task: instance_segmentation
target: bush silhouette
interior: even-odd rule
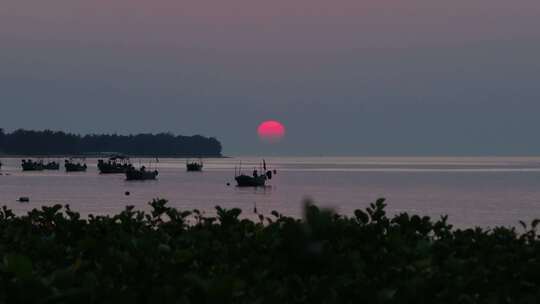
[[[515,228],[473,229],[454,229],[444,216],[438,220],[402,213],[388,218],[383,198],[363,210],[356,210],[353,217],[342,216],[330,210],[319,208],[311,202],[305,202],[303,219],[288,217],[273,211],[269,217],[261,216],[255,221],[244,218],[241,210],[216,207],[216,216],[206,216],[198,210],[182,211],[169,207],[166,201],[156,199],[150,203],[151,211],[147,213],[129,206],[121,213],[110,216],[90,216],[84,219],[68,206],[57,205],[33,210],[19,217],[4,206],[0,212],[0,247],[2,258],[0,265],[0,302],[7,303],[535,303],[540,296],[540,244],[536,230],[539,221],[535,221],[519,234]]]

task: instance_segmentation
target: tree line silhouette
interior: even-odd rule
[[[3,129],[0,129],[0,153],[15,155],[90,155],[111,152],[132,155],[157,156],[188,156],[192,157],[205,156],[212,157],[221,156],[222,147],[220,142],[215,138],[198,135],[190,136],[174,135],[170,133],[126,135],[108,134],[92,134],[83,136],[75,134],[49,130],[37,131],[20,129],[6,134]]]

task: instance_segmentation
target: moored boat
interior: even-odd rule
[[[82,162],[76,162],[72,159],[68,160],[65,160],[64,166],[67,173],[68,172],[84,172],[87,170],[87,166],[86,163]]]
[[[188,161],[187,159],[186,164],[186,168],[188,172],[193,172],[202,171],[203,165],[203,164],[202,160],[196,161]]]
[[[26,203],[30,202],[30,198],[28,197],[21,197],[17,200],[19,201],[17,202]]]
[[[128,157],[121,155],[113,155],[106,161],[102,159],[98,159],[98,169],[101,174],[120,174],[125,173],[129,170],[134,168],[133,167]]]
[[[45,167],[42,161],[34,161],[30,159],[22,159],[21,164],[22,170],[25,171],[42,171],[46,168]]]
[[[137,168],[132,167],[125,172],[126,176],[126,180],[130,181],[133,180],[155,180],[159,173],[157,170],[150,171],[146,170],[146,166],[143,166],[139,169],[135,169]]]
[[[44,165],[44,169],[47,170],[59,170],[60,166],[60,164],[58,162],[54,161],[50,162],[48,162],[48,163]]]
[[[266,183],[267,179],[268,178],[264,175],[250,176],[248,175],[242,174],[235,177],[236,182],[238,187],[264,187]]]
[[[235,174],[235,179],[238,187],[262,187],[266,186],[266,182],[271,179],[276,174],[276,170],[270,171],[272,170],[267,170],[266,163],[263,159],[263,164],[261,170],[263,172],[261,175],[257,169],[254,169],[252,175],[242,174],[240,168]]]

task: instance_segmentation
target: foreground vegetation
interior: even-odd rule
[[[540,297],[540,241],[535,230],[538,220],[518,234],[514,228],[476,229],[456,230],[444,218],[436,221],[415,215],[401,214],[389,218],[385,213],[384,199],[378,201],[365,210],[357,210],[354,217],[341,216],[306,203],[304,220],[287,217],[274,212],[270,217],[259,216],[258,222],[240,218],[240,209],[226,210],[216,206],[216,217],[205,216],[196,210],[184,212],[168,207],[164,200],[154,200],[150,214],[130,208],[115,216],[91,216],[85,220],[66,206],[43,207],[18,217],[5,207],[0,213],[0,253],[3,257],[0,266],[0,302],[5,303],[536,303]]]

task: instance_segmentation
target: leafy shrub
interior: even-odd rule
[[[93,216],[83,219],[67,206],[44,207],[19,217],[4,206],[0,214],[0,302],[5,303],[536,303],[540,296],[540,243],[536,232],[537,220],[521,234],[514,229],[499,227],[489,231],[479,228],[460,230],[448,225],[446,216],[438,220],[403,213],[390,218],[385,214],[385,204],[382,198],[364,210],[356,210],[353,217],[342,216],[306,202],[303,219],[290,218],[273,211],[271,217],[259,216],[259,222],[241,218],[241,210],[216,207],[217,217],[204,216],[199,210],[181,211],[168,207],[165,200],[153,200],[150,213],[135,210],[131,206],[115,216]]]

